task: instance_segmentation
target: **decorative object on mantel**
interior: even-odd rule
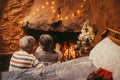
[[[94,28],[89,25],[89,20],[86,20],[84,23],[83,27],[82,25],[81,33],[79,34],[77,43],[78,43],[80,47],[81,45],[81,49],[86,53],[88,53],[88,50],[89,52],[92,48],[91,43],[95,41],[94,40],[95,35],[93,29]]]

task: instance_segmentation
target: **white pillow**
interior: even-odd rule
[[[90,54],[89,59],[92,59],[93,60],[93,64],[98,68],[101,67],[112,72],[113,74],[113,79],[116,80],[120,80],[120,46],[116,44],[113,42],[112,41],[109,37],[104,38],[101,42],[100,42],[91,50]]]

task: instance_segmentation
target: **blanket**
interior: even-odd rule
[[[96,68],[92,63],[92,61],[87,58],[89,57],[85,57],[83,58],[79,58],[71,60],[66,62],[60,63],[56,63],[52,65],[44,67],[40,67],[34,68],[26,69],[19,71],[18,71],[2,72],[2,74],[1,79],[4,80],[86,80],[89,73],[96,69]]]

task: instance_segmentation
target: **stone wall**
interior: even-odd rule
[[[24,31],[20,28],[20,22],[22,19],[23,18],[28,15],[33,3],[35,2],[32,0],[0,0],[0,53],[6,53],[14,51],[18,49],[18,42],[20,38],[24,35]]]
[[[24,31],[21,29],[21,25],[25,22],[29,20],[30,24],[28,27],[42,30],[46,30],[61,31],[61,32],[68,31],[80,32],[81,26],[82,26],[84,21],[87,19],[90,21],[90,25],[93,26],[98,29],[98,32],[96,38],[96,43],[100,40],[100,36],[99,33],[103,32],[105,29],[109,27],[114,29],[120,31],[120,15],[119,17],[120,11],[120,4],[119,6],[120,0],[0,0],[0,51],[1,53],[14,51],[18,49],[18,42],[21,37],[25,35]],[[63,22],[61,23],[56,25],[56,21],[57,23],[59,21]]]

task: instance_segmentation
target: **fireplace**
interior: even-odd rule
[[[63,55],[63,60],[62,61],[70,60],[71,59],[76,58],[80,55],[77,53],[76,53],[75,49],[76,51],[75,46],[77,43],[79,32],[65,32],[51,31],[46,31],[35,29],[26,28],[28,29],[24,29],[25,33],[28,35],[34,36],[37,41],[38,41],[41,34],[49,34],[53,37],[54,43],[55,46],[58,42],[61,46],[61,48],[60,48],[64,56]]]

